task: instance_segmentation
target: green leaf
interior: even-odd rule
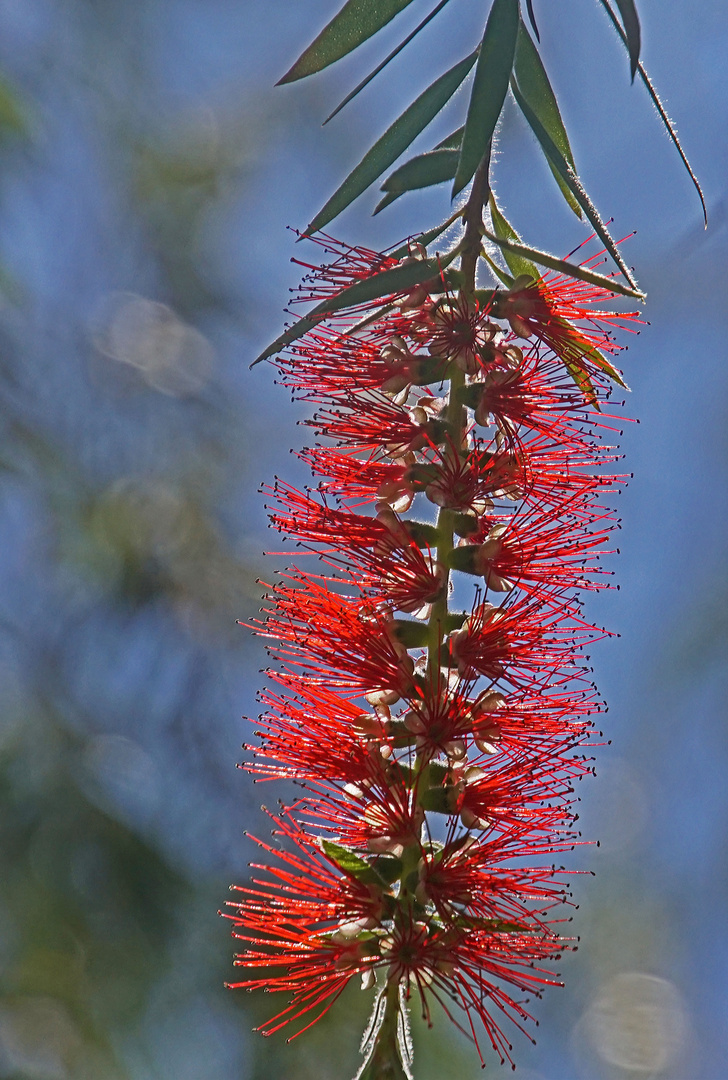
[[[506,95],[514,58],[519,21],[519,9],[518,0],[494,0],[486,25],[479,56],[464,130],[460,160],[452,192],[453,199],[473,177],[491,141]]]
[[[403,868],[403,863],[401,859],[391,855],[379,855],[372,859],[372,867],[383,881],[389,885],[398,879],[401,875]]]
[[[459,153],[454,149],[439,149],[412,158],[388,177],[381,189],[388,193],[375,209],[375,214],[406,192],[431,186],[453,179],[457,168]]]
[[[499,267],[487,252],[482,251],[481,256],[486,262],[496,277],[505,287],[510,289],[513,285],[514,279],[511,275],[507,273],[500,267]],[[475,290],[475,298],[479,300],[479,290]]]
[[[383,27],[412,2],[412,0],[369,0],[347,0],[344,6],[324,28],[312,43],[279,81],[277,85],[288,83],[320,71],[352,51]]]
[[[499,239],[513,242],[517,244],[521,243],[520,237],[515,230],[505,218],[499,209],[492,194],[490,194],[489,205],[494,232]],[[505,247],[502,248],[503,256],[508,267],[514,277],[527,275],[537,280],[540,274],[533,262],[516,252]]]
[[[522,20],[519,25],[513,73],[522,94],[561,153],[572,169],[576,171],[575,164],[568,137],[561,116],[556,98],[539,54]],[[551,161],[547,158],[549,166],[568,204],[577,216],[581,218],[581,210],[562,177]]]
[[[629,391],[629,388],[621,374],[601,352],[585,338],[579,345],[582,358],[588,359],[599,369],[620,386]],[[561,358],[565,365],[577,382],[579,382],[572,370],[572,365],[586,377],[586,374],[580,366],[563,355]],[[567,321],[557,316],[552,321],[567,329],[569,325]]]
[[[665,128],[676,149],[691,180],[698,194],[702,207],[704,222],[706,229],[708,224],[707,209],[701,186],[692,168],[679,140],[677,133],[662,104],[655,88],[644,67],[640,61],[637,69]],[[624,45],[628,48],[627,38],[607,0],[600,0]]]
[[[461,126],[435,146],[434,150],[447,149],[459,149],[461,145],[464,130],[464,126]]]
[[[532,0],[526,0],[527,10],[530,22],[537,40],[540,44],[540,36],[534,14]]]
[[[408,147],[444,106],[466,77],[477,57],[477,50],[461,61],[441,76],[422,93],[389,128],[367,153],[305,230],[307,235],[321,229],[339,214],[389,167]]]
[[[418,244],[426,248],[445,231],[451,226],[460,215],[460,211],[456,211],[445,222],[433,229],[421,234],[390,252],[390,257],[397,258],[403,258],[410,253],[411,245]]]
[[[356,86],[337,106],[324,121],[324,125],[332,119],[378,75],[442,9],[450,0],[441,0],[436,6],[401,43],[392,50],[385,59]]]
[[[631,295],[642,296],[631,273],[601,218],[582,185],[576,173],[563,156],[521,93],[516,81],[512,79],[511,87],[517,102],[548,158],[553,163],[577,201],[619,269],[634,291]]]
[[[353,307],[379,298],[386,295],[396,295],[439,275],[443,264],[438,260],[417,260],[410,263],[392,268],[358,281],[335,295],[321,302],[304,317],[298,320],[283,333],[254,360],[251,367],[277,353],[316,326],[323,316],[348,307]]]
[[[631,80],[634,81],[641,49],[641,32],[639,18],[635,7],[634,0],[615,0],[624,24],[630,61]]]
[[[349,876],[368,884],[383,884],[384,880],[371,865],[355,853],[347,848],[332,841],[321,839],[320,843],[325,855],[334,862]]]
[[[567,262],[549,254],[510,239],[504,238],[484,229],[484,235],[504,250],[514,253],[555,271],[589,283],[608,290],[614,293],[642,300],[646,295],[640,291],[626,286],[612,278],[597,273],[587,268]]]
[[[592,380],[587,372],[579,363],[575,362],[569,357],[565,356],[560,357],[566,369],[576,385],[582,393],[586,402],[594,407],[597,411],[601,411],[599,407],[598,401]]]
[[[389,176],[381,187],[382,191],[401,193],[406,191],[433,185],[453,178],[458,158],[458,151],[454,149],[440,149],[423,154],[411,159]]]

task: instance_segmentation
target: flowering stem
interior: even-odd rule
[[[495,1055],[512,1063],[510,1042],[498,1023],[501,1015],[520,1027],[531,1018],[522,998],[558,981],[542,963],[556,960],[565,944],[551,911],[569,899],[552,855],[574,845],[571,781],[589,771],[588,759],[572,753],[587,737],[600,704],[581,667],[583,645],[600,634],[581,618],[577,590],[602,587],[596,559],[613,526],[600,492],[619,480],[601,469],[614,458],[590,423],[588,408],[608,396],[610,328],[632,317],[591,308],[610,293],[566,278],[527,279],[507,289],[476,289],[489,184],[490,151],[477,168],[469,198],[459,212],[463,238],[438,264],[419,243],[403,259],[322,239],[340,258],[312,274],[309,300],[330,303],[353,293],[351,310],[312,321],[299,344],[277,362],[285,384],[323,406],[310,423],[332,446],[317,446],[302,453],[322,482],[303,492],[277,480],[270,523],[318,555],[327,569],[313,573],[292,568],[271,591],[260,628],[284,663],[263,695],[262,744],[249,768],[261,779],[292,778],[304,786],[305,796],[273,820],[288,849],[259,844],[279,860],[233,904],[237,937],[248,944],[236,962],[252,971],[238,986],[286,991],[291,1002],[260,1028],[268,1035],[312,1012],[322,1017],[350,979],[361,975],[362,990],[377,989],[357,1080],[406,1080],[410,1075],[409,998],[415,998],[430,1024],[430,997],[479,1017]],[[448,610],[449,571],[483,579],[470,613]],[[436,525],[403,517],[420,492],[439,508]],[[482,598],[490,592],[509,594],[497,605]],[[360,319],[371,300],[379,307],[374,318]],[[381,293],[383,276],[398,291]]]
[[[465,226],[465,233],[460,244],[462,281],[461,296],[464,300],[472,299],[475,290],[476,272],[482,237],[482,213],[489,194],[489,173],[492,143],[488,148],[476,172],[470,194],[462,215]],[[444,586],[439,599],[433,604],[428,629],[428,667],[431,680],[436,678],[440,667],[439,654],[448,611],[449,571],[447,571]],[[452,363],[449,376],[449,400],[445,416],[446,421],[449,425],[454,449],[460,452],[465,432],[465,411],[459,400],[459,391],[465,383],[464,371]],[[437,560],[443,567],[447,567],[447,560],[454,545],[454,511],[443,507],[439,511],[436,525],[438,534],[437,549]]]
[[[463,212],[462,219],[465,225],[465,234],[462,241],[461,271],[463,280],[461,292],[464,297],[472,298],[475,288],[476,267],[482,240],[482,212],[490,193],[489,174],[492,143],[489,147],[476,171],[470,195]]]
[[[385,1005],[383,1018],[377,1034],[376,1041],[371,1057],[359,1076],[359,1080],[406,1080],[406,1074],[401,1064],[398,1046],[398,1021],[400,1005],[398,980],[396,978],[389,981],[384,995]]]

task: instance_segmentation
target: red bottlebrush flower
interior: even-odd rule
[[[558,935],[559,906],[569,902],[566,887],[552,857],[580,842],[573,826],[573,782],[591,769],[581,750],[601,705],[584,664],[583,647],[604,634],[582,618],[580,591],[604,586],[598,561],[616,524],[601,498],[621,479],[607,471],[617,459],[609,418],[595,410],[609,395],[611,330],[634,317],[591,311],[605,292],[552,275],[508,291],[454,295],[446,272],[406,292],[386,296],[321,319],[276,362],[285,384],[320,410],[307,422],[322,443],[299,453],[317,478],[315,489],[301,491],[279,480],[272,489],[271,525],[320,561],[315,570],[289,569],[269,592],[262,618],[254,627],[280,662],[261,698],[264,708],[249,770],[256,780],[295,780],[300,796],[277,822],[282,847],[262,846],[272,859],[230,908],[247,977],[237,985],[285,992],[291,1002],[261,1029],[268,1035],[293,1020],[306,1027],[325,1012],[354,975],[376,993],[369,1048],[373,1054],[416,996],[428,1021],[433,999],[454,1019],[453,1004],[463,1010],[477,1046],[476,1018],[501,1060],[512,1060],[502,1018],[522,1026],[529,1018],[521,999],[556,981],[543,966],[567,945]],[[307,301],[329,300],[351,285],[398,265],[393,258],[324,241],[339,257],[332,266],[314,270],[304,289]],[[480,576],[491,604],[479,586],[470,612],[450,609],[452,573]],[[520,349],[513,335],[536,339]]]
[[[465,373],[472,375],[484,369],[484,356],[488,356],[499,328],[489,320],[490,304],[481,307],[477,301],[468,301],[461,297],[457,299],[447,295],[424,312],[423,328],[429,331],[428,351],[431,355],[449,360]]]
[[[480,674],[490,680],[502,680],[507,684],[518,686],[530,683],[535,673],[542,672],[544,678],[552,676],[561,670],[572,671],[579,669],[579,650],[587,643],[595,640],[600,635],[596,629],[578,621],[577,611],[547,592],[537,598],[517,600],[509,606],[496,607],[486,602],[479,603],[461,628],[450,634],[449,647],[452,663],[462,677],[471,679]]]
[[[595,307],[611,300],[613,295],[603,288],[565,275],[549,273],[536,280],[515,286],[511,291],[498,293],[492,302],[495,317],[507,320],[514,334],[520,338],[535,337],[546,344],[565,364],[591,370],[605,370],[604,358],[599,356],[600,352],[614,353],[620,351],[613,338],[613,330],[631,329],[631,322],[639,319],[639,312],[615,313]],[[597,254],[583,265],[587,265],[599,258]],[[614,369],[609,365],[608,371],[613,377]]]
[[[450,1014],[450,1002],[479,1016],[494,1048],[503,1059],[511,1061],[510,1046],[490,1011],[492,1006],[519,1025],[530,1015],[501,985],[538,994],[543,985],[559,985],[538,964],[557,955],[560,943],[547,918],[548,910],[564,896],[564,886],[549,880],[545,872],[501,870],[497,863],[516,854],[501,843],[490,846],[487,873],[481,864],[486,848],[478,844],[481,866],[468,850],[463,858],[460,843],[450,844],[440,853],[419,849],[418,891],[443,917],[419,917],[411,907],[401,918],[386,918],[397,910],[395,891],[386,881],[393,857],[372,865],[373,883],[365,882],[362,862],[352,858],[341,868],[335,860],[346,849],[324,842],[320,851],[292,819],[273,818],[279,833],[296,849],[290,852],[257,841],[279,864],[253,867],[266,872],[266,879],[254,877],[250,887],[235,887],[244,899],[228,902],[234,937],[248,946],[235,962],[245,969],[247,977],[230,986],[287,993],[291,1003],[258,1029],[269,1035],[291,1022],[304,1021],[299,1034],[326,1013],[352,976],[360,975],[364,986],[371,986],[378,968],[386,974],[386,983],[416,991],[428,1016],[431,996]],[[487,896],[487,915],[460,913],[478,895]],[[538,901],[536,910],[528,906],[527,898]],[[392,928],[384,932],[376,929],[389,922]]]
[[[508,518],[482,517],[475,529],[462,539],[449,557],[449,564],[452,568],[483,577],[487,588],[496,592],[509,591],[516,586],[528,593],[549,587],[591,589],[607,587],[605,582],[594,581],[595,576],[608,573],[598,565],[600,556],[605,554],[604,545],[614,526],[609,512],[603,511],[604,528],[588,528],[578,515],[568,516],[569,502],[553,507],[526,507]],[[581,501],[578,494],[572,500],[575,509],[581,509]],[[598,524],[593,513],[592,526]]]
[[[316,679],[322,676],[331,679],[334,685],[346,686],[363,694],[383,693],[396,701],[411,690],[414,663],[405,646],[398,641],[393,619],[369,600],[345,597],[311,577],[291,577],[292,586],[279,585],[268,597],[274,603],[265,620],[263,634],[277,643],[270,648],[288,663],[303,668]]]

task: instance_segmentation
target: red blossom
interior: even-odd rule
[[[293,1020],[304,1029],[326,1011],[354,975],[377,994],[375,1011],[399,996],[417,998],[428,1021],[433,999],[455,1020],[460,1008],[477,1045],[476,1018],[502,1061],[511,1059],[503,1018],[522,1026],[530,1018],[521,998],[557,981],[546,968],[567,944],[558,933],[569,891],[553,857],[581,842],[574,826],[573,784],[592,768],[582,749],[602,706],[587,669],[584,647],[605,634],[582,617],[580,593],[606,585],[599,562],[617,523],[602,499],[625,478],[614,474],[616,421],[594,409],[608,397],[611,333],[635,317],[593,310],[608,295],[601,289],[551,275],[512,290],[481,293],[482,302],[452,294],[445,272],[408,292],[359,306],[320,320],[276,362],[286,385],[319,408],[309,425],[321,442],[298,455],[312,469],[317,486],[302,491],[279,479],[269,490],[271,525],[318,561],[307,570],[291,568],[269,590],[257,630],[275,657],[248,769],[256,780],[290,780],[298,784],[298,799],[276,822],[280,846],[261,845],[269,857],[230,907],[246,976],[238,985],[284,992],[291,1002],[261,1028],[267,1035]],[[321,240],[338,258],[326,268],[313,268],[300,299],[318,302],[397,264],[392,257]],[[453,610],[448,600],[452,572],[481,578],[470,611]],[[573,382],[573,364],[587,372],[593,392]]]
[[[492,306],[495,317],[507,320],[516,336],[527,339],[534,336],[545,344],[565,362],[579,366],[587,370],[600,367],[595,362],[594,350],[610,353],[621,351],[621,347],[614,342],[613,330],[632,330],[632,322],[640,321],[638,312],[616,313],[596,307],[612,300],[614,295],[604,288],[575,278],[555,273],[550,273],[511,291],[498,293]],[[583,264],[587,266],[600,258],[598,254]]]

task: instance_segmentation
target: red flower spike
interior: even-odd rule
[[[592,770],[585,743],[602,706],[585,667],[584,647],[605,634],[581,616],[581,592],[606,587],[600,562],[617,522],[602,498],[625,478],[613,473],[615,419],[594,408],[608,399],[613,328],[628,327],[636,316],[594,311],[607,292],[552,275],[510,291],[486,294],[482,304],[451,292],[444,274],[418,287],[321,318],[277,363],[284,384],[319,408],[309,425],[321,443],[299,453],[317,479],[315,489],[300,491],[280,480],[269,490],[271,525],[319,561],[315,568],[288,570],[272,589],[256,629],[280,663],[270,674],[249,772],[258,780],[295,781],[299,798],[275,823],[282,845],[261,845],[269,857],[229,908],[246,973],[239,985],[284,992],[291,1001],[261,1028],[267,1035],[290,1024],[303,1031],[328,1010],[352,976],[376,991],[370,1048],[376,1046],[379,1020],[405,999],[418,1000],[429,1023],[434,1000],[478,1042],[477,1020],[500,1061],[512,1061],[504,1020],[522,1029],[530,1019],[521,998],[558,983],[547,967],[569,943],[558,934],[569,889],[553,858],[582,842],[574,828],[573,783]],[[337,261],[312,271],[299,298],[318,303],[397,264],[391,257],[321,239]],[[454,611],[448,605],[453,572],[481,579],[470,612]],[[589,376],[589,394],[574,383],[569,365],[578,365]]]

